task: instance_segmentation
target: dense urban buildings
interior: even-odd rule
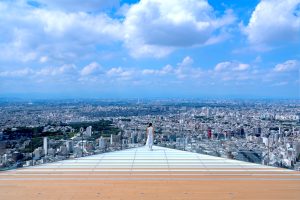
[[[2,99],[0,106],[0,162],[2,170],[34,165],[96,154],[141,146],[145,144],[146,127],[149,122],[153,122],[155,129],[155,145],[165,147],[211,155],[261,164],[292,169],[300,171],[300,102],[295,100],[183,100],[91,100],[35,101],[6,101]]]

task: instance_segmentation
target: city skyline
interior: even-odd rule
[[[212,0],[166,0],[162,1],[156,0],[127,1],[123,0],[94,0],[87,2],[62,0],[58,1],[54,0],[5,0],[0,2],[0,48],[0,97],[43,98],[240,98],[300,99],[300,0],[266,0],[223,2]]]
[[[160,146],[171,148],[261,164],[298,170],[300,166],[299,158],[300,146],[299,140],[300,132],[300,119],[299,102],[294,100],[278,101],[271,101],[257,100],[253,101],[237,100],[182,100],[145,101],[123,101],[97,100],[93,101],[55,100],[25,102],[21,101],[12,101],[0,104],[0,170],[18,167],[36,165],[68,159],[131,148],[139,147],[145,145],[146,139],[145,129],[151,121],[155,128],[154,144]]]

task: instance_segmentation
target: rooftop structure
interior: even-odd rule
[[[118,199],[181,199],[273,199],[299,199],[300,193],[300,173],[295,171],[249,163],[194,153],[154,146],[153,152],[143,147],[101,154],[72,160],[68,160],[31,167],[8,171],[0,173],[0,199]]]

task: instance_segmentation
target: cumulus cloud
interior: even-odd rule
[[[75,72],[76,68],[76,66],[72,64],[66,64],[59,67],[48,67],[40,69],[35,71],[35,75],[40,76],[55,76],[67,74],[71,74]]]
[[[110,69],[106,72],[106,73],[108,77],[115,77],[119,78],[128,79],[132,77],[130,76],[134,73],[132,71],[123,69],[122,67],[114,67]]]
[[[182,84],[190,82],[206,84],[218,83],[221,84],[230,82],[240,84],[246,81],[255,80],[259,80],[264,78],[265,74],[270,72],[273,70],[265,71],[261,69],[257,69],[253,67],[249,64],[236,61],[227,61],[218,63],[214,68],[207,68],[207,66],[201,67],[195,66],[194,61],[190,56],[185,56],[176,66],[166,65],[165,67],[158,69],[154,69],[148,68],[141,71],[141,73],[145,78],[150,77],[154,79],[154,80],[159,79],[161,82],[164,78],[164,82],[173,81],[183,81]],[[274,80],[281,77],[273,77],[273,81]]]
[[[222,17],[216,17],[215,12],[206,0],[142,0],[136,4],[128,5],[123,17],[111,17],[107,14],[103,12],[89,12],[90,9],[94,10],[104,6],[119,4],[117,0],[108,1],[100,0],[83,1],[75,0],[75,2],[70,0],[45,0],[25,1],[8,1],[0,2],[0,37],[0,60],[8,60],[16,59],[22,62],[38,62],[42,63],[54,61],[63,60],[70,62],[76,58],[80,58],[96,54],[95,51],[99,46],[124,44],[122,45],[129,50],[129,54],[135,57],[163,57],[180,48],[211,44],[221,42],[227,33],[226,28],[234,22],[235,18],[231,11],[227,10]]]
[[[203,73],[200,67],[194,67],[191,65],[195,62],[194,61],[190,56],[185,56],[181,62],[180,62],[175,66],[174,67],[169,64],[168,64],[160,69],[146,69],[142,70],[142,74],[145,75],[168,76],[171,76],[176,77],[180,79],[191,78],[199,78]]]
[[[26,4],[17,2],[0,2],[0,37],[0,60],[10,60],[15,59],[24,62],[37,61],[42,57],[48,57],[48,60],[65,60],[69,61],[74,58],[83,57],[92,54],[95,50],[95,46],[111,44],[111,42],[120,41],[122,37],[122,33],[121,29],[122,25],[119,20],[110,18],[107,14],[103,13],[90,14],[85,12],[66,12],[62,10],[50,10],[43,8],[35,8],[30,7]]]
[[[249,64],[243,63],[236,61],[224,61],[226,62],[221,62],[217,64],[216,65],[211,73],[211,76],[214,77],[215,81],[227,81],[225,82],[232,81],[237,81],[239,85],[241,81],[255,79],[260,77],[261,72],[257,70],[252,70],[251,66]]]
[[[125,5],[118,11],[102,12],[106,8],[117,7],[118,1],[92,0],[88,1],[70,0],[24,0],[0,1],[0,81],[7,84],[17,79],[16,83],[20,85],[24,82],[44,80],[54,84],[58,82],[70,81],[70,88],[77,81],[84,85],[89,82],[106,84],[119,81],[123,83],[159,84],[175,88],[174,83],[180,83],[182,87],[194,86],[198,83],[208,84],[239,83],[257,83],[261,80],[268,80],[268,84],[289,81],[288,85],[295,82],[299,79],[299,74],[295,73],[299,66],[299,60],[289,60],[275,65],[271,68],[266,68],[272,61],[270,56],[263,55],[264,61],[259,57],[250,64],[237,61],[225,61],[212,66],[205,66],[206,60],[201,61],[206,55],[216,53],[215,59],[224,58],[220,55],[219,47],[211,48],[211,52],[198,51],[196,48],[190,55],[200,55],[195,63],[191,56],[184,57],[180,62],[174,60],[183,53],[193,50],[181,51],[169,58],[147,63],[159,63],[161,65],[145,69],[144,65],[148,60],[141,59],[137,62],[133,62],[131,58],[127,58],[128,54],[136,58],[145,57],[164,57],[176,50],[219,43],[227,39],[228,35],[235,33],[235,17],[232,10],[220,11],[215,11],[209,4],[207,0],[141,0],[134,4]],[[300,27],[299,23],[300,11],[299,0],[262,0],[257,6],[251,17],[250,21],[243,30],[252,46],[261,46],[259,47],[300,41]],[[287,57],[294,49],[283,53],[281,57]],[[142,65],[139,67],[128,67],[133,63]],[[235,43],[230,41],[226,47],[230,48]],[[120,56],[118,61],[112,60],[113,56]],[[297,57],[297,51],[292,56]],[[251,55],[246,55],[249,61]],[[172,63],[162,63],[167,60]],[[112,65],[121,67],[107,67]],[[103,55],[108,55],[105,59]]]
[[[94,62],[91,63],[83,68],[80,72],[81,76],[86,76],[90,75],[94,73],[100,69],[100,65],[98,63]]]
[[[179,0],[166,0],[162,1],[158,0],[141,0],[140,2],[131,6],[128,10],[125,16],[124,26],[125,38],[125,45],[134,57],[147,56],[162,57],[168,54],[177,48],[182,47],[187,47],[206,44],[213,36],[217,35],[216,31],[225,26],[232,24],[235,18],[230,11],[221,18],[217,18],[214,14],[214,10],[208,3],[206,0],[191,0],[187,1]]]
[[[242,63],[229,61],[225,61],[225,62],[218,63],[215,67],[214,70],[218,72],[225,71],[243,71],[247,70],[250,66],[249,64]]]
[[[117,20],[113,20],[105,14],[102,13],[97,15],[90,15],[86,13],[81,12],[77,13],[67,13],[60,11],[50,11],[41,9],[37,9],[32,11],[32,15],[39,20],[41,27],[44,32],[59,38],[59,37],[63,37],[63,39],[69,41],[71,38],[74,42],[74,39],[78,39],[82,42],[86,42],[90,43],[95,42],[99,42],[101,43],[114,40],[121,37],[120,32],[121,24]]]
[[[274,71],[277,72],[287,72],[295,70],[298,70],[296,69],[300,70],[299,67],[300,69],[300,65],[299,61],[295,60],[288,60],[283,63],[278,64],[274,67]]]
[[[262,1],[258,4],[253,12],[248,25],[244,28],[244,32],[247,36],[250,43],[260,48],[266,48],[266,46],[271,46],[275,45],[284,44],[288,42],[299,42],[300,40],[300,1],[298,0],[260,0]]]
[[[177,65],[181,66],[189,66],[194,63],[194,61],[190,56],[186,56],[182,61],[182,62]]]
[[[82,67],[77,67],[73,64],[63,65],[56,67],[44,67],[37,69],[23,68],[12,70],[0,70],[0,77],[3,81],[8,80],[18,80],[31,83],[41,80],[45,83],[58,83],[72,86],[74,84],[78,83],[82,85],[89,84],[108,84],[127,85],[152,86],[154,85],[159,87],[163,86],[172,87],[182,86],[193,87],[196,85],[217,85],[221,86],[240,85],[247,85],[263,83],[269,86],[278,86],[285,82],[289,81],[286,85],[299,82],[299,78],[298,73],[294,73],[299,66],[299,61],[293,60],[289,60],[285,62],[277,64],[274,68],[265,69],[257,67],[252,67],[248,64],[236,61],[219,62],[214,68],[205,66],[204,67],[194,66],[196,65],[191,57],[187,56],[178,63],[173,66],[168,64],[160,68],[149,68],[145,69],[137,67],[136,68],[116,67],[109,68],[101,67],[99,63],[94,62]]]
[[[194,67],[192,66],[194,62],[194,61],[190,56],[186,56],[181,62],[177,64],[177,66],[174,70],[175,74],[179,79],[192,78],[199,78],[203,74],[201,69],[198,67]]]
[[[165,75],[169,74],[173,72],[173,68],[172,66],[168,64],[169,65],[167,65],[162,68],[157,70],[153,69],[146,69],[142,70],[142,74],[145,75]]]

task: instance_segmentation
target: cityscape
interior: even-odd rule
[[[146,126],[151,122],[155,126],[154,144],[159,146],[221,157],[272,166],[296,170],[300,171],[300,105],[298,100],[178,100],[149,100],[132,99],[128,100],[70,100],[19,102],[8,102],[2,101],[0,108],[0,141],[1,157],[0,162],[2,170],[14,168],[25,167],[108,152],[143,146],[146,142]]]
[[[228,1],[204,0],[0,0],[0,200],[160,200],[256,200],[299,200],[300,191],[300,0],[236,0]]]

